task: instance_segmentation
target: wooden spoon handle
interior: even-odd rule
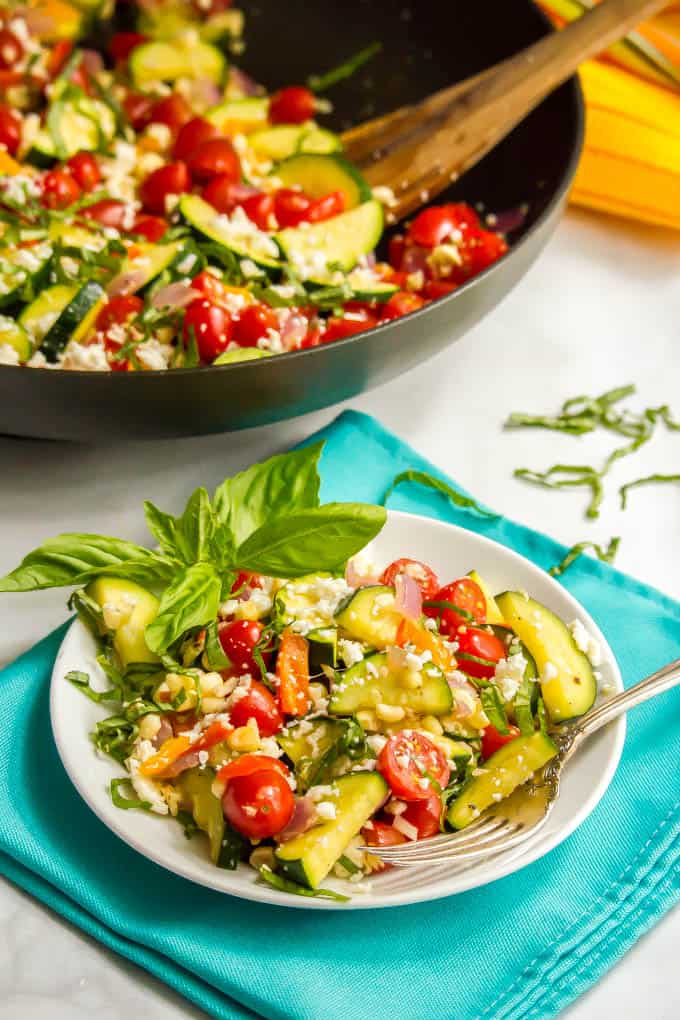
[[[387,218],[393,223],[431,199],[482,157],[517,125],[546,95],[572,75],[580,64],[626,34],[630,29],[665,5],[665,0],[605,0],[588,13],[559,32],[549,34],[528,48],[483,73],[430,97],[421,104],[394,113],[348,133],[350,158],[358,154],[369,184],[390,187],[395,193],[396,201]]]

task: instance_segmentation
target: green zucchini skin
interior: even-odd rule
[[[451,711],[453,702],[452,693],[444,673],[430,661],[424,664],[421,671],[422,682],[419,688],[406,687],[399,676],[388,667],[386,654],[378,653],[366,658],[338,676],[331,693],[329,712],[333,715],[350,715],[364,709],[371,710],[378,704],[401,707],[418,715],[444,715]]]
[[[362,641],[375,648],[384,648],[396,643],[397,633],[400,618],[394,609],[395,595],[393,588],[381,585],[372,585],[359,589],[351,594],[339,607],[336,613],[335,622],[341,629],[353,638]]]
[[[324,262],[326,266],[336,266],[347,273],[354,268],[362,255],[370,253],[376,247],[383,233],[384,217],[382,206],[372,198],[331,219],[311,225],[307,229],[287,228],[275,235],[280,248],[288,260],[308,279],[322,283],[328,282],[324,270],[316,268],[316,263]]]
[[[371,189],[359,171],[345,158],[337,154],[307,154],[303,152],[292,156],[277,165],[274,171],[275,176],[281,180],[286,187],[299,187],[313,200],[338,190],[343,196],[347,211],[372,198]]]

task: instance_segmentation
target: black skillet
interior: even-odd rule
[[[544,101],[511,135],[441,198],[481,203],[488,211],[506,211],[527,204],[525,221],[510,234],[511,250],[503,259],[452,294],[411,315],[359,335],[313,349],[257,361],[211,368],[135,373],[93,373],[0,366],[0,434],[92,441],[116,438],[158,438],[236,430],[284,419],[330,405],[390,380],[428,358],[461,336],[501,301],[531,265],[554,230],[565,203],[582,144],[583,109],[579,83],[573,78]],[[384,49],[360,72],[331,91],[335,111],[328,123],[336,131],[407,103],[481,70],[522,49],[550,29],[530,0],[453,0],[425,3],[412,0],[345,0],[333,4],[319,0],[257,0],[245,7],[247,49],[239,65],[270,88],[303,81],[308,75],[335,66],[366,44],[380,39]]]

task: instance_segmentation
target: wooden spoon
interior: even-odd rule
[[[386,214],[392,224],[434,198],[501,141],[549,93],[571,76],[583,61],[600,52],[665,5],[668,0],[604,0],[592,10],[557,33],[553,32],[514,56],[477,75],[434,94],[422,101],[357,126],[343,135],[347,156],[362,169],[370,185],[391,188],[395,197]]]

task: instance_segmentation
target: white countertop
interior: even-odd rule
[[[645,407],[669,402],[680,417],[680,238],[674,235],[571,211],[537,264],[508,299],[471,334],[415,372],[350,403],[376,416],[490,506],[524,523],[550,532],[566,543],[622,535],[618,566],[680,598],[680,485],[634,491],[626,514],[619,512],[614,490],[624,481],[650,473],[680,472],[680,435],[660,433],[636,458],[622,461],[611,478],[601,519],[593,524],[583,519],[584,492],[551,492],[525,485],[511,477],[515,466],[545,468],[558,461],[595,463],[613,447],[612,437],[592,436],[577,439],[538,431],[501,433],[501,424],[511,410],[548,412],[568,397],[635,381]],[[333,408],[305,418],[251,432],[176,441],[97,447],[0,439],[0,574],[14,567],[24,553],[58,531],[97,531],[145,541],[140,501],[147,496],[168,510],[178,510],[196,484],[210,488],[231,472],[288,446],[330,420],[341,408]],[[7,943],[0,957],[0,1020],[122,1020],[136,1015],[155,1020],[203,1016],[159,983],[112,955],[10,885],[0,885],[0,924]],[[625,1020],[670,1020],[680,1015],[680,992],[674,971],[680,937],[680,911],[674,911],[567,1013],[571,1020],[591,1020],[609,1015]],[[1,597],[0,664],[8,661],[65,618],[63,591]]]

